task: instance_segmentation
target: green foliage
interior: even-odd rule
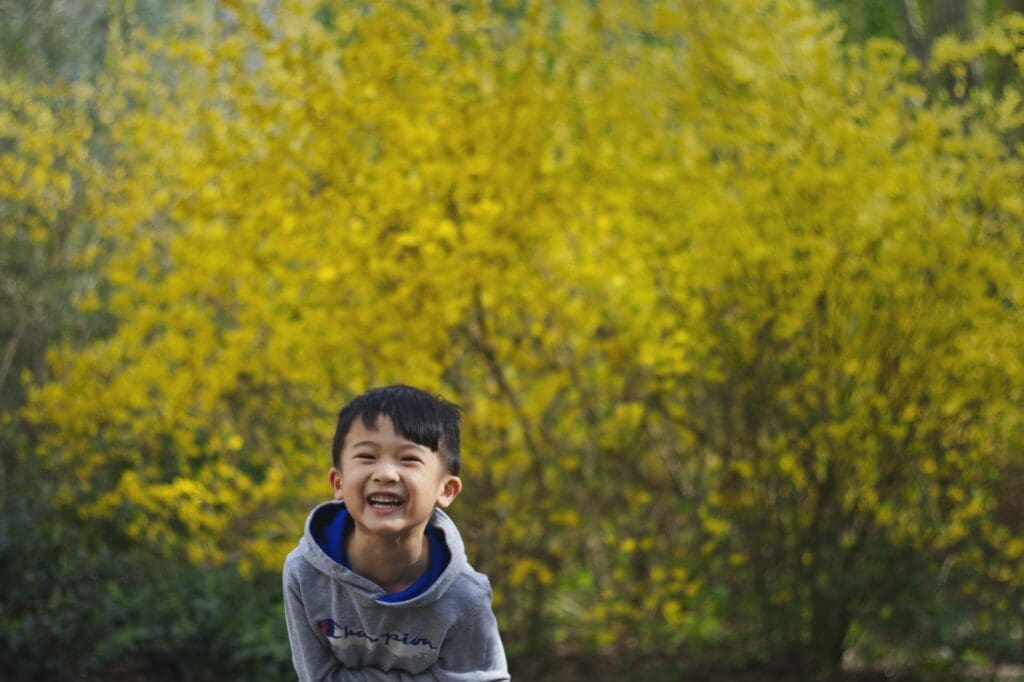
[[[814,3],[823,9],[836,12],[841,20],[849,39],[860,42],[872,38],[885,38],[900,41],[903,37],[903,25],[901,15],[896,3],[886,0],[866,0],[859,2],[850,2],[846,0],[820,0]]]
[[[205,568],[169,558],[156,561],[150,554],[120,543],[106,526],[82,526],[73,516],[49,506],[44,495],[24,496],[15,492],[23,479],[38,485],[38,478],[24,471],[20,480],[6,483],[0,493],[8,503],[0,522],[0,577],[9,588],[0,608],[0,658],[5,664],[5,679],[108,679],[143,674],[196,682],[229,679],[285,679],[291,671],[279,597],[280,577],[270,572],[248,581],[239,581],[236,567]]]

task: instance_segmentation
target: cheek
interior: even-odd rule
[[[421,492],[430,492],[433,488],[434,481],[430,477],[426,476],[421,473],[410,473],[405,476],[406,484],[410,489],[417,490]]]

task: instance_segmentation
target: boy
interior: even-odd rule
[[[286,618],[293,662],[300,680],[508,680],[507,664],[492,608],[489,580],[468,565],[461,538],[452,520],[440,509],[447,508],[460,492],[460,412],[456,405],[412,387],[397,385],[369,390],[341,409],[333,442],[329,479],[335,501],[322,504],[310,513],[302,540],[286,559],[283,575]]]

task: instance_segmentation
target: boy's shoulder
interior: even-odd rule
[[[302,537],[297,545],[285,558],[282,572],[283,580],[286,585],[323,585],[339,581],[342,572],[346,570],[332,561],[318,548],[313,548],[310,540],[306,537]]]
[[[476,610],[490,610],[492,598],[492,589],[487,576],[474,570],[470,565],[465,564],[446,591],[438,598],[439,602],[456,608],[463,613]]]
[[[283,575],[285,582],[294,581],[301,581],[308,578],[310,574],[317,572],[307,559],[305,555],[304,543],[306,539],[302,539],[297,546],[288,553],[283,564]]]

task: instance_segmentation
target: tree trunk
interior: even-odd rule
[[[971,7],[974,3],[970,0],[933,0],[928,16],[927,29],[927,39],[930,44],[938,37],[947,33],[954,33],[965,39],[970,35],[971,28],[969,20],[971,16]]]
[[[816,590],[812,596],[812,628],[809,655],[810,660],[820,673],[830,674],[839,670],[845,650],[845,642],[851,622],[849,606],[843,596]]]
[[[897,4],[904,32],[904,41],[908,50],[924,68],[927,66],[930,44],[925,30],[925,26],[917,0],[899,0]]]

